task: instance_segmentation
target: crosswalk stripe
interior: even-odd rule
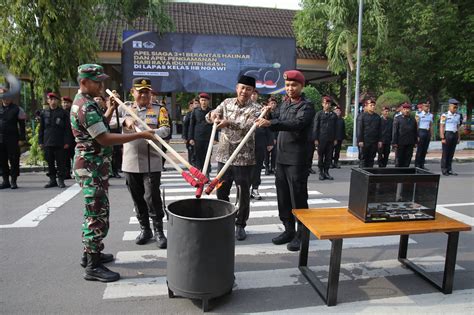
[[[308,284],[297,268],[286,268],[284,269],[260,270],[237,272],[235,274],[235,278],[236,287],[232,290],[241,290],[270,288]],[[108,283],[104,293],[103,299],[116,299],[120,298],[167,295],[166,277],[158,277],[140,278],[119,280],[118,282]],[[340,281],[346,281],[395,276],[402,275],[410,275],[414,273],[410,270],[403,267],[398,260],[394,259],[369,262],[349,263],[341,264],[341,272],[339,277]],[[423,268],[429,272],[440,272],[444,270],[444,258],[440,256],[431,256],[429,257],[424,257],[413,260]],[[329,268],[328,265],[310,267],[314,272],[326,275]],[[465,270],[461,266],[456,265],[456,270]],[[327,278],[321,277],[322,281],[327,282]]]
[[[183,196],[176,195],[172,196],[166,195],[165,198],[166,202],[170,201],[174,201],[184,199]],[[277,194],[274,192],[259,192],[259,193],[262,198],[277,197]],[[323,194],[322,193],[318,191],[308,191],[308,196],[319,195]],[[203,197],[205,198],[215,199],[218,197],[214,194],[207,196]],[[230,194],[229,197],[232,198],[236,198],[236,194]]]
[[[142,263],[155,261],[158,259],[163,259],[167,257],[167,251],[157,249],[155,250],[123,251],[117,252],[115,263],[120,264]],[[266,255],[291,254],[287,249],[285,245],[279,246],[269,243],[262,243],[264,244],[237,245],[235,248],[235,254],[240,256],[245,255],[251,256]],[[398,245],[400,240],[399,236],[382,236],[384,237],[361,238],[352,238],[343,241],[343,248],[364,248],[380,246]],[[328,241],[310,240],[310,251],[317,251],[330,250],[332,244]],[[409,243],[416,244],[416,241],[409,239]]]
[[[455,219],[471,226],[474,226],[474,218],[455,211],[449,209],[443,206],[437,206],[436,209],[437,212],[445,215],[451,218]]]

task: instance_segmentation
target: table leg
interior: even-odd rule
[[[310,232],[308,228],[305,225],[301,224],[299,228],[301,228],[301,247],[299,257],[299,267],[303,266],[307,266],[308,256],[309,244]]]
[[[329,273],[327,291],[327,305],[330,306],[336,305],[340,270],[342,247],[343,239],[335,239],[331,240],[332,244],[331,248],[331,252],[329,268]]]
[[[408,245],[409,235],[400,235],[399,251],[398,256],[399,260],[401,258],[407,258],[407,249]]]

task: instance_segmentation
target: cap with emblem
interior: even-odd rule
[[[449,105],[450,104],[458,105],[460,102],[454,98],[450,98],[448,101]]]
[[[133,88],[137,90],[147,89],[151,90],[152,89],[151,85],[151,81],[149,78],[143,77],[139,77],[134,79],[133,80]]]
[[[78,77],[80,78],[84,78],[99,82],[102,81],[110,77],[108,75],[104,73],[103,67],[97,64],[84,64],[79,66],[78,67]]]
[[[60,97],[56,94],[52,92],[48,93],[47,92],[47,97],[50,98],[55,98],[59,100],[60,100]]]
[[[300,71],[296,70],[291,70],[284,72],[283,78],[286,80],[299,82],[300,83],[303,85],[305,85],[305,78],[303,74]]]
[[[254,89],[256,86],[256,81],[254,77],[243,75],[241,75],[238,80],[238,83],[253,87]]]
[[[199,98],[203,98],[209,100],[210,100],[210,96],[206,93],[200,93],[199,96]]]

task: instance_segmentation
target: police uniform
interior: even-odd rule
[[[336,128],[337,116],[334,112],[330,111],[326,112],[323,110],[315,114],[313,131],[314,135],[314,140],[318,142],[317,153],[318,151],[318,166],[320,174],[320,179],[334,179],[329,175],[328,171],[331,164],[332,155],[336,133]]]
[[[334,146],[332,157],[332,163],[331,167],[336,168],[340,168],[339,163],[340,153],[342,145],[342,143],[345,138],[345,122],[343,117],[337,117],[336,124],[336,134],[335,138],[336,142]]]
[[[433,115],[428,112],[421,111],[417,113],[418,127],[418,135],[419,141],[417,147],[415,162],[415,167],[424,168],[425,163],[425,159],[428,149],[430,141],[431,135],[431,126],[433,122]]]
[[[20,173],[19,163],[20,159],[20,148],[18,142],[21,141],[25,141],[25,121],[26,117],[25,113],[18,105],[11,103],[7,104],[5,101],[4,105],[0,104],[0,172],[3,178],[3,182],[0,186],[0,189],[8,188],[17,189],[16,180]],[[10,184],[9,176],[11,176],[11,182]]]
[[[134,203],[136,216],[141,228],[141,233],[136,239],[136,244],[140,245],[144,244],[153,237],[150,225],[150,217],[152,220],[153,225],[159,248],[166,248],[166,239],[163,233],[163,225],[162,220],[164,216],[163,206],[160,191],[160,186],[162,166],[162,156],[142,138],[123,144],[123,154],[122,169],[125,175],[126,183]],[[153,104],[142,107],[135,103],[127,102],[126,105],[136,113],[138,117],[144,121],[149,127],[156,130],[156,134],[162,138],[164,138],[169,135],[170,131],[168,116],[166,108]],[[147,78],[137,78],[133,80],[133,88],[137,90],[146,89],[151,90],[151,81]],[[122,122],[127,118],[131,118],[130,114],[120,107],[119,112]],[[129,130],[123,127],[123,133],[132,133],[136,130]]]
[[[413,149],[417,141],[417,124],[415,119],[411,116],[400,115],[394,119],[393,127],[392,140],[392,144],[397,146],[396,150],[395,165],[397,167],[409,167],[412,157],[413,153]]]
[[[381,126],[382,140],[381,138],[382,146],[378,150],[378,167],[385,167],[387,166],[390,153],[392,138],[393,123],[393,119],[389,117],[385,118],[381,115]]]
[[[360,167],[367,167],[371,168],[374,164],[374,159],[376,155],[378,147],[378,142],[381,142],[382,137],[381,132],[381,119],[379,115],[375,113],[371,114],[367,112],[362,112],[357,118],[357,143],[363,142],[363,147],[359,148],[360,152]]]
[[[442,150],[441,167],[443,175],[456,174],[452,172],[452,161],[459,138],[459,134],[458,131],[459,127],[462,123],[462,116],[458,112],[452,113],[449,110],[441,115],[440,124],[445,125],[444,135],[441,135],[441,140],[445,139],[445,143],[442,146]]]
[[[49,108],[42,111],[40,117],[40,124],[38,141],[43,147],[46,160],[48,164],[48,175],[50,179],[49,183],[45,185],[45,188],[53,187],[59,185],[62,189],[64,186],[64,180],[66,176],[66,157],[64,149],[65,144],[69,144],[71,140],[71,132],[70,121],[68,113],[60,107],[54,108],[56,109]],[[60,99],[51,92],[47,97],[54,97]],[[56,175],[59,181],[56,183]]]

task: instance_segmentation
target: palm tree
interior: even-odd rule
[[[302,10],[297,13],[294,23],[294,27],[298,44],[303,47],[327,54],[329,68],[333,73],[338,74],[346,73],[346,115],[349,111],[351,98],[352,75],[355,69],[355,57],[357,46],[358,10],[358,2],[353,0],[302,0],[301,4]],[[364,34],[371,34],[375,35],[376,43],[380,44],[385,41],[387,33],[387,21],[383,6],[383,0],[366,0],[364,3],[364,13],[363,28]]]

